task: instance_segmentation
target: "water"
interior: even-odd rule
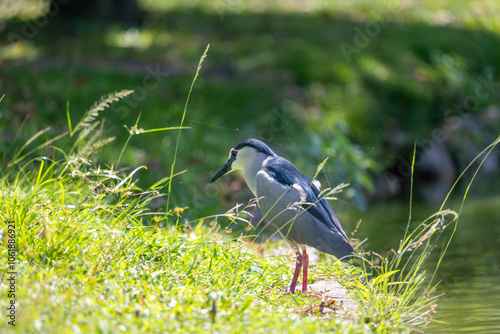
[[[425,328],[425,333],[500,333],[500,194],[489,196],[476,196],[466,200],[455,235],[436,276],[441,283],[438,289],[438,294],[443,294],[437,301],[438,306],[433,317],[435,321]],[[396,248],[403,235],[408,219],[408,205],[398,201],[374,205],[365,213],[350,211],[345,218],[351,221],[363,220],[356,235],[358,237],[368,237],[370,243],[367,248],[378,251]],[[412,219],[416,224],[438,210],[435,207],[414,203]],[[426,265],[431,271],[435,268],[439,250],[436,250]],[[448,207],[458,212],[460,201],[453,200]],[[452,227],[448,227],[443,239],[449,237]]]
[[[446,324],[433,323],[426,332],[433,333],[500,333],[500,197],[477,198],[467,202],[460,220],[456,236],[440,270],[438,276],[442,281],[439,291],[445,294],[439,300],[435,320],[446,322]]]

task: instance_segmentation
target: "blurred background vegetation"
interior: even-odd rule
[[[197,1],[94,1],[82,2],[25,0],[1,2],[0,90],[5,96],[0,105],[1,154],[7,162],[10,152],[41,128],[51,125],[50,136],[67,130],[67,105],[72,119],[78,119],[101,95],[124,89],[132,89],[136,92],[106,114],[106,132],[118,139],[102,150],[101,161],[112,165],[129,133],[123,126],[132,126],[141,113],[139,127],[144,129],[178,125],[197,60],[208,43],[212,45],[201,76],[195,86],[185,125],[192,127],[183,133],[178,167],[190,171],[176,180],[184,186],[176,187],[172,198],[177,205],[190,205],[190,214],[197,215],[213,212],[220,200],[206,183],[225,157],[229,148],[241,139],[255,137],[268,142],[277,152],[293,161],[308,175],[312,176],[318,164],[327,156],[331,157],[320,180],[334,186],[344,181],[352,185],[342,197],[360,209],[366,208],[368,199],[402,195],[408,176],[400,172],[404,161],[409,162],[414,142],[425,153],[426,147],[440,146],[445,141],[434,138],[450,117],[486,115],[495,121],[481,119],[469,139],[448,146],[445,159],[453,158],[453,176],[494,138],[498,128],[500,47],[498,14],[500,5],[487,1],[354,1],[347,4],[335,4],[328,1],[257,1],[223,0],[211,2]],[[172,162],[175,133],[161,133],[134,137],[120,167],[146,165],[150,170],[140,175],[139,185],[148,185],[164,176]],[[424,168],[422,182],[438,177]],[[441,202],[445,194],[442,189],[435,200],[429,196],[430,201]],[[468,144],[476,148],[461,161]],[[445,133],[446,141],[464,136]],[[460,122],[460,129],[467,128],[466,122]],[[446,192],[451,184],[444,182]]]

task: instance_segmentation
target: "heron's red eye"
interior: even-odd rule
[[[236,158],[237,154],[237,152],[235,151],[231,151],[231,156],[235,158]]]

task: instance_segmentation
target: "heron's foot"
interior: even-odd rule
[[[300,293],[304,294],[308,294],[308,292],[307,285],[304,289],[304,283],[301,290],[296,290],[296,288],[294,285],[293,287],[291,286],[288,292],[290,294]]]

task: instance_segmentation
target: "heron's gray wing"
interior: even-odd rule
[[[256,180],[256,192],[259,206],[268,220],[290,243],[293,247],[297,244],[302,245],[304,244],[333,255],[340,259],[346,260],[352,255],[353,251],[352,247],[342,234],[319,220],[304,207],[305,193],[297,184],[291,186],[287,186],[280,183],[265,170],[262,170],[257,173]]]
[[[290,162],[282,157],[276,156],[268,161],[265,167],[268,173],[280,183],[287,186],[293,186],[300,187],[304,191],[306,198],[303,206],[307,211],[331,230],[340,233],[348,243],[348,238],[341,225],[336,215],[330,205],[322,195],[316,186]]]
[[[256,180],[256,193],[258,200],[258,204],[261,210],[271,224],[285,237],[291,240],[295,241],[296,237],[292,229],[295,221],[297,217],[302,211],[300,194],[293,188],[282,184],[269,175],[267,171],[262,170],[257,173]]]

